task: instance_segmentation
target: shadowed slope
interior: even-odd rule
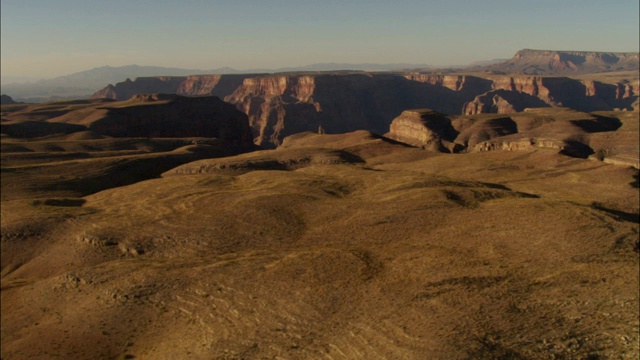
[[[198,159],[230,155],[254,149],[246,115],[215,97],[186,98],[175,95],[143,94],[124,102],[97,100],[81,100],[29,105],[11,105],[2,107],[2,173],[3,199],[13,199],[46,196],[82,196],[109,188],[126,185],[154,177],[178,165]]]

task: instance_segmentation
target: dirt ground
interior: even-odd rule
[[[190,163],[189,153],[208,151],[207,145],[167,144],[166,140],[124,140],[86,139],[13,142],[3,137],[3,146],[42,147],[34,151],[2,151],[2,359],[475,359],[638,359],[639,353],[638,169],[593,160],[567,157],[551,149],[457,154],[433,153],[389,142],[362,131],[343,135],[301,134],[279,149]],[[156,169],[150,177],[139,169]]]

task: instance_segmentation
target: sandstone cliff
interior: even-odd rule
[[[413,73],[399,74],[371,73],[317,73],[311,74],[243,75],[197,75],[186,77],[142,78],[110,86],[95,94],[95,97],[108,97],[118,99],[127,99],[136,93],[153,92],[156,87],[163,92],[188,96],[217,95],[247,114],[256,144],[268,147],[277,147],[285,136],[304,131],[339,133],[363,129],[382,134],[387,131],[392,120],[408,108],[428,108],[447,114],[514,113],[529,108],[552,107],[566,107],[581,111],[604,111],[618,109],[634,110],[638,97],[638,82],[605,83],[593,80],[581,80],[564,77],[477,75],[446,75]]]
[[[547,107],[552,106],[539,98],[522,92],[503,90],[493,90],[478,96],[471,102],[466,103],[463,109],[463,113],[467,115],[485,113],[496,113],[500,114],[520,112],[526,108]]]
[[[591,80],[579,80],[563,77],[513,76],[493,77],[492,90],[475,97],[473,101],[464,104],[462,114],[493,113],[509,113],[521,111],[525,108],[554,107],[566,107],[582,111],[598,111],[618,109],[634,110],[633,102],[638,98],[637,86],[628,83],[608,84]]]
[[[451,121],[443,114],[427,109],[417,109],[413,110],[406,110],[391,123],[390,130],[385,136],[395,140],[426,149],[431,150],[454,152],[455,149],[453,143],[458,133],[452,126]]]
[[[517,52],[513,58],[503,63],[491,65],[483,68],[490,71],[505,73],[518,73],[538,75],[573,75],[577,74],[627,70],[638,70],[639,66],[639,54],[630,52],[621,53],[611,52],[560,51],[546,50],[537,50],[525,49]]]
[[[572,157],[590,158],[623,165],[638,167],[638,112],[628,112],[584,113],[565,108],[556,108],[548,107],[531,109],[507,115],[485,114],[448,116],[425,109],[404,111],[402,115],[394,119],[386,136],[397,141],[427,149],[448,152],[477,152],[503,150],[511,151],[544,148],[553,150]]]
[[[487,91],[492,88],[492,81],[488,79],[484,79],[476,76],[464,75],[450,75],[428,74],[409,74],[404,77],[413,81],[426,83],[437,86],[441,86],[456,91],[465,92],[477,94],[478,92]]]
[[[176,92],[181,95],[189,96],[198,95],[210,95],[224,98],[236,90],[249,75],[193,75],[188,77],[183,81],[181,82]]]

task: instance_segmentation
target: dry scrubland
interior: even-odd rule
[[[560,155],[557,149],[531,148],[526,150],[445,154],[412,148],[363,131],[339,135],[297,134],[286,139],[280,148],[222,158],[202,159],[226,154],[223,146],[216,142],[194,144],[193,139],[109,138],[86,131],[28,139],[2,137],[2,359],[188,358],[193,359],[325,358],[332,359],[424,358],[447,359],[489,358],[502,359],[638,359],[638,169]],[[591,144],[622,141],[637,152],[637,132],[600,132],[590,137]],[[621,129],[638,129],[638,112],[620,115]]]

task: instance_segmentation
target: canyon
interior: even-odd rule
[[[639,355],[640,125],[637,70],[582,74],[581,69],[602,69],[629,62],[620,53],[613,56],[532,52],[510,61],[532,67],[536,74],[486,72],[432,73],[422,71],[374,73],[349,71],[270,74],[231,74],[141,77],[105,87],[92,98],[36,103],[3,103],[0,109],[1,227],[1,358],[6,359],[261,359],[270,358],[391,359],[637,359]],[[542,62],[552,71],[571,75],[546,76]]]
[[[387,131],[393,119],[406,109],[427,108],[446,114],[464,114],[468,115],[490,113],[504,114],[520,112],[527,108],[565,107],[584,112],[638,109],[638,97],[640,86],[633,74],[616,81],[583,80],[564,77],[545,77],[524,75],[448,74],[328,73],[322,74],[218,75],[206,76],[141,78],[109,86],[95,93],[93,98],[109,98],[124,101],[135,93],[162,92],[191,96],[216,95],[248,115],[256,146],[277,147],[284,137],[303,131],[316,131],[320,128],[327,133],[339,133],[365,129],[381,134]]]

